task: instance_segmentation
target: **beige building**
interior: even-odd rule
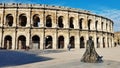
[[[112,47],[114,43],[113,42],[113,21],[107,18],[94,14],[90,13],[89,11],[76,9],[63,7],[59,6],[52,6],[37,4],[24,4],[18,3],[20,4],[13,3],[3,4],[5,3],[0,3],[0,46],[1,48],[10,49],[26,49],[24,48],[29,47],[32,49],[67,49],[67,45],[70,43],[72,48],[76,49],[83,48],[86,46],[86,41],[87,41],[89,36],[92,36],[95,44],[96,49],[97,48],[101,47],[102,48],[108,47]]]

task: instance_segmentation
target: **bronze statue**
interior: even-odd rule
[[[83,62],[95,63],[100,62],[104,62],[102,60],[102,56],[99,56],[95,50],[94,43],[91,36],[90,36],[88,41],[87,39],[86,50],[81,60]]]

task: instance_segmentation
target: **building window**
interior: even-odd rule
[[[33,26],[36,27],[40,27],[40,21],[39,14],[38,16],[37,14],[33,16]]]
[[[6,25],[8,26],[12,26],[13,24],[13,16],[10,14],[9,13],[6,17]]]
[[[58,25],[61,29],[62,28],[64,27],[63,22],[63,17],[61,15],[58,19]]]
[[[74,20],[72,16],[70,19],[69,26],[70,28],[74,28],[73,20]]]
[[[27,18],[25,14],[21,14],[19,17],[19,25],[25,27],[27,23]]]
[[[49,14],[46,18],[46,27],[52,27],[52,20],[50,15]]]
[[[91,24],[91,20],[88,20],[88,30],[91,30],[91,26],[90,28]]]
[[[82,17],[79,21],[79,29],[80,29],[84,28],[82,26],[83,22],[83,18]]]

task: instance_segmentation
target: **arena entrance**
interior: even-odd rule
[[[12,49],[12,37],[10,36],[6,36],[4,39],[4,49]]]
[[[85,48],[85,46],[84,37],[82,37],[84,36],[80,37],[80,48]]]
[[[71,39],[70,40],[71,48],[75,48],[75,44],[74,41],[75,43],[74,36],[73,36],[69,38]]]
[[[63,49],[64,47],[64,37],[62,36],[61,35],[58,39],[58,49]]]
[[[52,49],[52,37],[51,36],[47,36],[46,39],[45,45],[45,49]]]
[[[103,48],[105,48],[105,38],[103,36]]]
[[[101,48],[100,47],[99,37],[97,37],[97,42],[96,40],[97,44],[97,48]]]
[[[32,37],[32,49],[40,49],[40,38],[36,35]]]
[[[26,49],[26,37],[22,35],[23,36],[19,36],[18,39],[18,45],[17,49]]]

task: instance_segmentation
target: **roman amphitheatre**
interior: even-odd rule
[[[114,43],[113,36],[114,35],[113,28],[114,23],[113,22],[111,19],[98,15],[92,13],[88,11],[84,10],[77,9],[64,7],[60,6],[53,6],[38,4],[30,4],[12,3],[0,3],[0,47],[6,49],[19,50],[24,49],[27,47],[28,47],[35,50],[38,49],[42,50],[45,49],[67,49],[67,45],[70,44],[71,44],[71,48],[76,49],[85,48],[86,44],[86,40],[87,41],[89,36],[93,36],[92,37],[94,41],[96,49],[97,48],[105,48],[114,47]]]

